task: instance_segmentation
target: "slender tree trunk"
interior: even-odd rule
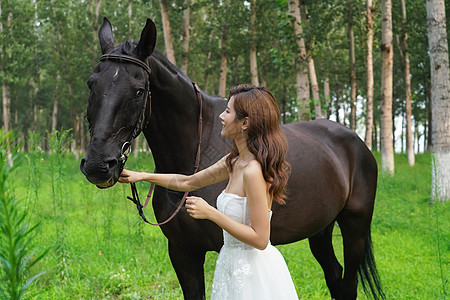
[[[374,91],[373,59],[373,16],[375,8],[374,7],[371,0],[366,0],[366,16],[367,38],[366,42],[367,48],[366,60],[367,78],[367,82],[366,119],[366,123],[365,142],[368,148],[372,150],[372,142],[373,120],[373,113]]]
[[[355,45],[353,27],[353,19],[352,4],[350,0],[347,0],[347,19],[348,23],[347,34],[349,45],[349,52],[350,74],[350,84],[351,88],[350,105],[351,110],[350,119],[350,126],[351,130],[356,131],[356,91],[357,87],[356,76],[356,68],[355,49]]]
[[[61,77],[58,71],[56,78],[56,85],[53,96],[54,98],[53,102],[52,119],[52,123],[51,132],[54,132],[56,129],[57,131],[57,125],[59,109],[59,101],[60,97],[59,93],[60,87]]]
[[[313,98],[313,101],[315,109],[315,119],[319,119],[322,118],[321,104],[319,92],[319,86],[317,80],[314,62],[314,59],[310,56],[308,56],[308,63],[309,77],[310,79]]]
[[[408,159],[409,165],[414,166],[415,162],[413,139],[412,112],[411,108],[412,98],[411,89],[410,70],[410,66],[408,49],[408,45],[407,38],[408,40],[407,21],[405,0],[401,0],[402,20],[402,40],[400,44],[401,46],[401,53],[403,61],[403,74],[405,89],[405,100],[406,122],[406,148]]]
[[[206,92],[208,90],[207,87],[208,83],[209,69],[211,58],[211,49],[210,45],[212,44],[213,38],[213,32],[215,32],[211,29],[209,33],[208,42],[208,49],[206,54],[205,63],[205,69],[203,83],[203,88]],[[213,3],[213,10],[211,19],[214,20],[216,19],[216,5],[217,4]]]
[[[2,83],[2,93],[3,113],[3,129],[7,132],[11,130],[11,118],[10,105],[11,101],[10,94],[10,88],[9,84],[5,79]]]
[[[296,58],[295,65],[296,63],[296,82],[297,102],[299,107],[298,112],[298,116],[299,120],[304,120],[306,121],[311,119],[311,115],[310,111],[309,102],[310,95],[309,88],[308,69],[305,41],[303,35],[303,30],[301,26],[302,21],[300,13],[299,2],[298,0],[289,0],[288,3],[289,14],[292,20],[292,26],[294,29],[294,37],[299,48],[299,52]]]
[[[431,197],[432,201],[445,201],[450,200],[450,97],[450,80],[449,59],[445,9],[444,0],[427,0],[427,26],[429,46],[431,73],[431,91],[432,113],[432,139],[434,159],[432,166],[432,190]]]
[[[175,66],[176,64],[175,56],[171,32],[171,28],[170,23],[168,11],[166,3],[166,0],[159,0],[161,11],[162,20],[163,26],[164,41],[165,43],[166,55],[170,62],[172,62]]]
[[[251,81],[252,85],[257,86],[259,86],[258,72],[257,59],[256,44],[255,46],[256,40],[256,0],[250,0],[250,8],[251,12],[250,25],[249,33],[250,31],[250,47],[249,51],[250,57],[250,65]]]
[[[183,13],[184,28],[183,29],[183,40],[182,59],[182,63],[181,70],[186,74],[187,74],[188,68],[188,55],[189,51],[190,33],[190,0],[185,0],[185,5],[186,7]]]
[[[138,157],[139,153],[139,146],[140,136],[142,135],[140,135],[136,137],[133,142],[133,155],[136,159]]]
[[[221,46],[221,64],[220,69],[219,90],[219,94],[222,98],[226,96],[226,92],[227,70],[227,47],[228,29],[228,25],[225,20],[222,25],[223,33],[222,31]]]
[[[56,98],[53,103],[52,116],[52,124],[51,131],[54,132],[57,128],[57,119],[59,107],[59,102]]]
[[[330,115],[330,108],[331,100],[329,82],[329,78],[327,75],[324,81],[324,90],[325,108],[325,118],[329,119]]]
[[[3,118],[3,128],[6,132],[10,131],[11,120],[10,103],[11,102],[10,95],[10,86],[7,80],[3,78],[2,83],[2,96]],[[1,64],[3,65],[0,66],[3,74],[7,74],[6,73],[4,62],[9,58],[9,53],[4,53],[2,50],[0,53]],[[6,28],[9,28],[12,16],[9,14],[6,19]],[[0,20],[0,34],[3,34],[4,28],[2,23]],[[0,15],[2,12],[2,4],[0,1]],[[9,145],[7,147],[9,148]]]
[[[80,127],[80,150],[81,152],[85,152],[86,148],[85,129],[85,124],[84,113],[80,113],[79,117],[80,123],[79,121]]]
[[[382,0],[381,3],[382,25],[382,35],[381,50],[382,60],[381,93],[381,117],[380,123],[381,157],[381,170],[389,174],[394,175],[394,154],[392,133],[393,131],[392,112],[393,90],[393,58],[392,35],[392,9],[391,0]]]
[[[93,45],[92,66],[94,66],[97,64],[98,60],[99,49],[98,34],[99,25],[98,25],[100,10],[102,4],[102,0],[93,0],[88,2],[90,15],[91,15],[91,24],[93,31],[92,30],[93,36]]]
[[[209,69],[211,57],[211,51],[212,50],[208,49],[205,60],[205,70],[203,82],[203,89],[206,91],[208,91],[207,87],[208,83]],[[211,45],[212,39],[212,34],[211,33],[209,37],[209,41],[208,45]]]

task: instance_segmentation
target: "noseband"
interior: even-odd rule
[[[151,100],[150,83],[148,80],[145,87],[146,95],[142,112],[136,124],[132,134],[128,141],[123,144],[121,148],[121,153],[118,160],[121,166],[121,169],[123,169],[131,151],[131,140],[137,137],[140,133],[148,124],[149,120],[145,120],[145,114],[148,104]],[[135,183],[130,183],[132,193],[132,197],[128,196],[126,197],[136,205],[138,212],[141,217],[146,223],[157,226],[165,224],[175,217],[183,205],[189,192],[185,192],[179,204],[174,212],[164,221],[160,223],[152,223],[147,220],[144,214],[143,210],[149,202],[154,188],[154,184],[151,184],[144,206],[141,204]],[[131,56],[118,54],[105,54],[100,57],[100,61],[111,60],[121,62],[126,62],[135,64],[141,67],[147,72],[150,80],[151,71],[150,67],[142,61]],[[200,159],[200,154],[202,138],[202,99],[198,85],[193,81],[193,86],[196,93],[199,106],[199,111],[198,134],[199,138],[194,169],[194,173],[196,173],[199,167]]]

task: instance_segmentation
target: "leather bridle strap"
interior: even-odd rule
[[[150,67],[141,60],[129,55],[119,54],[105,54],[100,57],[100,61],[109,60],[116,60],[122,62],[122,61],[127,62],[133,63],[140,66],[141,67],[147,72],[149,76],[151,75],[151,71]]]
[[[181,208],[185,202],[188,194],[188,192],[185,192],[180,203],[178,205],[176,209],[165,221],[158,223],[152,223],[147,220],[144,214],[143,210],[148,204],[153,192],[154,188],[154,184],[152,183],[149,189],[145,203],[141,205],[137,189],[135,183],[131,183],[132,197],[128,196],[127,198],[136,204],[139,214],[143,220],[147,223],[152,225],[159,226],[163,225],[167,223],[174,218]],[[202,97],[197,83],[193,82],[193,85],[196,93],[199,106],[198,136],[199,140],[198,143],[195,163],[194,168],[194,174],[198,171],[200,160],[202,137]]]

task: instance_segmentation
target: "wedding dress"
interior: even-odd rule
[[[264,250],[259,250],[248,245],[238,240],[223,230],[224,244],[217,259],[212,288],[211,300],[265,300],[263,299],[272,300],[298,300],[295,287],[286,264],[281,254],[270,242]],[[218,210],[235,220],[246,225],[250,225],[250,219],[247,202],[247,198],[233,194],[222,192],[217,199],[217,206]],[[272,213],[270,210],[270,217]]]

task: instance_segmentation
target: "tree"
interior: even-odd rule
[[[315,119],[322,118],[321,103],[319,92],[319,86],[317,76],[316,74],[315,61],[313,57],[314,40],[309,37],[305,38],[305,44],[307,52],[307,60],[308,72],[312,94],[312,100],[314,105]],[[307,16],[307,11],[306,4],[304,0],[300,0],[300,13],[301,19],[306,26],[309,27],[309,24]]]
[[[367,49],[366,56],[366,75],[367,79],[366,98],[366,121],[365,142],[368,148],[372,150],[372,139],[373,117],[374,88],[373,60],[373,41],[374,31],[373,16],[375,8],[371,0],[366,0],[366,26],[367,32],[366,45]]]
[[[182,63],[181,70],[185,73],[187,73],[188,67],[188,55],[189,51],[190,31],[190,0],[185,0],[184,4],[185,6],[183,16],[184,23],[183,30],[183,40],[182,59]]]
[[[450,78],[449,63],[448,44],[446,28],[446,20],[444,0],[427,0],[427,22],[429,46],[431,74],[432,123],[432,145],[434,156],[434,162],[432,165],[432,199],[439,201],[450,200],[450,94]]]
[[[222,30],[220,46],[221,52],[220,66],[219,91],[219,96],[224,97],[226,96],[227,70],[227,66],[228,60],[227,54],[228,32],[229,25],[225,17],[223,17],[222,22]],[[224,11],[224,16],[226,15],[227,5],[228,7],[228,1],[224,1],[222,8]]]
[[[251,81],[252,85],[259,86],[258,71],[257,59],[256,42],[256,21],[257,11],[256,0],[250,0],[250,9],[251,13],[250,24],[250,28],[249,32],[250,34],[250,50],[249,48],[250,56],[250,65]]]
[[[356,76],[356,69],[355,46],[355,41],[353,27],[353,13],[352,4],[351,0],[347,0],[347,35],[349,47],[349,61],[350,69],[349,74],[351,91],[350,92],[350,129],[354,131],[356,130],[356,91],[357,87]]]
[[[382,25],[382,40],[381,44],[382,60],[381,87],[381,116],[380,121],[381,157],[381,170],[394,176],[394,160],[393,137],[392,103],[393,99],[393,54],[394,54],[392,42],[392,7],[391,0],[382,0],[381,3]]]
[[[159,0],[160,7],[162,20],[164,37],[165,47],[166,51],[166,55],[170,62],[172,62],[176,66],[176,62],[174,48],[172,38],[171,29],[168,11],[166,0]]]
[[[415,160],[413,144],[412,121],[412,112],[411,107],[412,99],[411,86],[410,71],[410,67],[408,47],[408,38],[407,21],[405,0],[401,0],[402,22],[402,27],[401,42],[399,43],[400,47],[400,52],[403,63],[402,64],[404,84],[405,86],[405,102],[406,124],[406,145],[409,165],[413,166],[415,164]]]
[[[299,108],[298,111],[298,116],[299,120],[311,120],[309,102],[310,95],[309,90],[308,70],[306,50],[305,41],[303,35],[302,21],[300,13],[299,0],[288,0],[288,4],[289,14],[291,17],[291,23],[294,30],[294,38],[297,44],[298,48],[298,54],[296,57],[296,82],[297,100]]]

